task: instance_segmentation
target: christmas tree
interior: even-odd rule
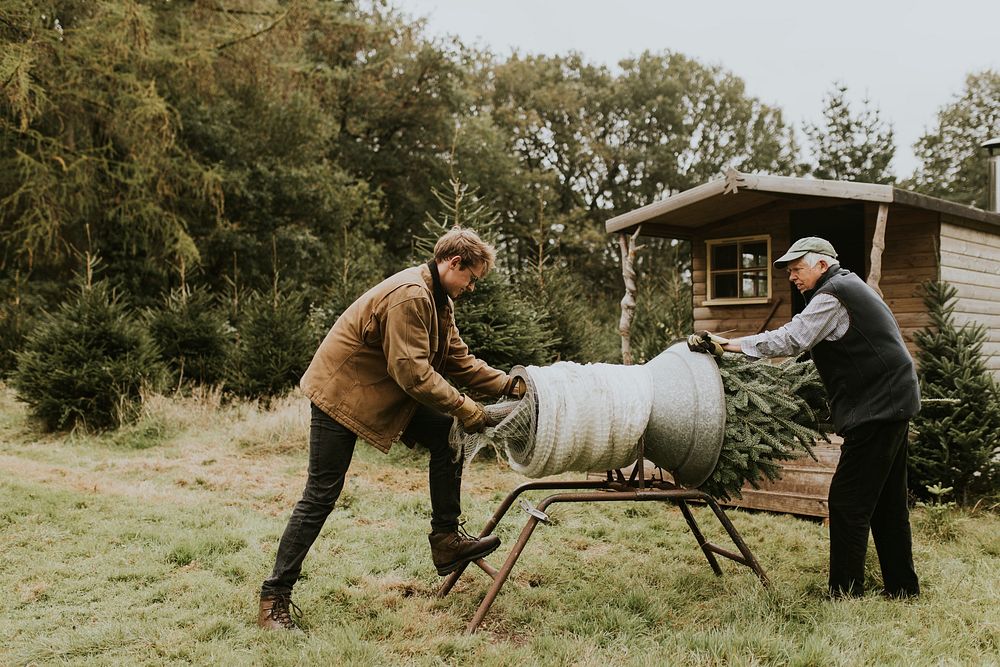
[[[740,489],[747,481],[756,489],[763,476],[773,481],[780,473],[780,462],[807,453],[812,456],[812,444],[819,439],[827,439],[821,428],[827,416],[826,393],[813,363],[790,360],[780,364],[752,360],[742,355],[724,355],[718,362],[726,396],[726,423],[723,443],[718,463],[709,478],[699,488],[714,497],[724,499],[741,496]]]
[[[928,497],[927,486],[935,484],[953,488],[955,497],[966,503],[974,497],[996,493],[1000,472],[1000,391],[997,383],[986,367],[981,350],[987,333],[983,325],[972,323],[959,326],[954,317],[956,289],[945,282],[929,282],[922,286],[923,300],[931,319],[930,325],[915,335],[919,351],[917,356],[923,405],[921,412],[912,422],[914,433],[909,461],[909,482],[911,490],[919,497]]]
[[[543,364],[555,357],[553,348],[558,342],[548,313],[539,310],[513,288],[505,271],[499,268],[478,281],[473,292],[463,295],[455,316],[463,340],[478,358],[482,358],[495,367],[505,369],[517,365]],[[437,218],[428,214],[424,224],[424,233],[415,239],[415,249],[420,259],[432,258],[436,241],[454,226],[472,229],[487,243],[500,246],[496,230],[500,215],[473,189],[453,177],[447,190],[432,190],[441,208]],[[498,264],[502,264],[502,257],[498,257]]]
[[[82,426],[97,430],[115,428],[137,416],[145,389],[156,389],[161,383],[164,369],[158,358],[158,350],[148,331],[108,282],[91,282],[92,264],[88,258],[88,276],[58,309],[43,316],[26,338],[24,349],[17,354],[17,366],[10,379],[19,399],[28,405],[30,412],[50,430],[70,429]]]

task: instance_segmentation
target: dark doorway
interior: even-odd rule
[[[822,237],[831,243],[837,251],[841,266],[855,273],[865,280],[864,204],[848,204],[834,207],[794,210],[790,212],[790,233],[792,242],[801,238],[809,236]],[[791,290],[792,295],[793,315],[804,310],[804,299],[794,287]]]

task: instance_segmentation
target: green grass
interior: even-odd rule
[[[226,406],[213,399],[153,399],[140,425],[117,434],[56,436],[39,433],[5,390],[0,396],[0,581],[5,597],[0,622],[0,664],[471,665],[996,665],[1000,647],[1000,517],[987,511],[957,513],[952,539],[940,541],[924,524],[922,510],[914,512],[915,558],[925,594],[917,601],[893,603],[873,594],[858,600],[831,602],[824,599],[828,534],[821,524],[786,516],[730,511],[730,515],[774,583],[765,590],[748,569],[724,560],[724,577],[714,577],[677,509],[659,504],[558,505],[550,508],[554,525],[539,527],[476,636],[462,634],[490,581],[471,568],[448,598],[438,599],[427,543],[426,459],[400,446],[388,456],[359,445],[343,499],[308,558],[294,599],[305,612],[306,636],[260,632],[254,625],[257,590],[272,565],[277,541],[304,481],[306,442],[304,399],[285,400],[266,413],[251,405]],[[481,526],[505,493],[524,480],[494,462],[476,463],[465,473],[465,507],[471,528]],[[523,525],[525,514],[513,510],[498,531],[505,544],[492,560],[497,566]],[[709,538],[725,545],[722,531],[703,508],[694,510]],[[869,561],[870,585],[880,585],[874,552]]]

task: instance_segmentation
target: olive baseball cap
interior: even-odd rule
[[[790,263],[802,257],[810,252],[814,252],[836,258],[837,253],[833,246],[827,241],[819,237],[804,237],[794,242],[785,254],[772,263],[777,268],[781,268]]]

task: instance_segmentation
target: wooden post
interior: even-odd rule
[[[887,203],[880,203],[879,206],[875,230],[873,235],[871,255],[870,260],[870,271],[866,283],[878,293],[880,297],[883,296],[879,283],[881,278],[882,260],[882,256],[885,246],[885,231],[888,209]]]
[[[622,312],[619,327],[619,332],[622,338],[622,356],[624,365],[631,365],[633,361],[630,342],[630,330],[636,306],[636,295],[637,291],[635,279],[634,261],[636,253],[642,246],[636,245],[636,239],[641,229],[640,225],[635,231],[631,237],[625,232],[619,233],[619,242],[622,259],[622,272],[625,284],[626,292],[621,301],[621,308]]]

